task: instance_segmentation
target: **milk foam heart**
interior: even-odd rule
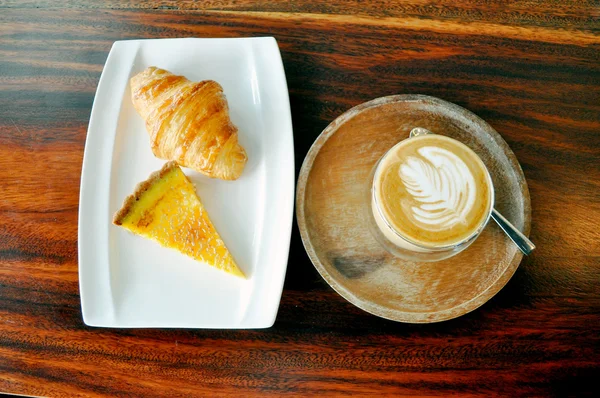
[[[493,204],[493,189],[491,179],[484,164],[474,152],[462,143],[442,135],[428,135],[408,139],[396,145],[382,158],[375,172],[373,185],[374,203],[373,210],[378,226],[389,239],[401,240],[397,244],[413,243],[418,246],[437,247],[452,245],[462,241],[475,233],[487,220]]]
[[[399,176],[403,183],[408,194],[412,195],[414,205],[410,205],[406,212],[413,222],[422,228],[431,231],[443,230],[459,223],[466,225],[468,221],[468,215],[475,203],[476,194],[474,177],[468,167],[458,156],[447,150],[438,147],[428,146],[417,150],[419,157],[408,156],[399,168]]]

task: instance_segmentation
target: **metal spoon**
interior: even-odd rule
[[[534,250],[536,246],[522,233],[514,226],[494,208],[491,215],[494,220],[507,235],[525,255],[529,255]],[[422,135],[435,134],[425,128],[417,127],[410,130],[410,137],[416,137]]]

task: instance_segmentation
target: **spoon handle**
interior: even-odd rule
[[[534,250],[536,246],[523,234],[504,217],[494,208],[492,212],[492,217],[501,228],[517,246],[525,255],[528,255]]]

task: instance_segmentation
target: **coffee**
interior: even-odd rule
[[[425,135],[404,140],[389,150],[379,163],[375,171],[372,190],[373,195],[372,210],[378,227],[387,238],[399,246],[413,250],[419,251],[450,246],[464,241],[478,232],[488,219],[493,205],[493,187],[488,171],[479,157],[467,146],[453,139],[440,135]]]

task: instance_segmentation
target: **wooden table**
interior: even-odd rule
[[[361,395],[448,394],[527,396],[597,393],[600,357],[600,4],[596,1],[490,1],[426,0],[349,2],[206,1],[202,5],[187,1],[4,1],[0,5],[0,390],[24,394],[58,396],[178,395],[329,395],[355,393]],[[312,141],[331,120],[354,105],[379,96],[402,93],[430,94],[466,107],[488,121],[512,147],[528,180],[533,205],[532,239],[539,249],[524,261],[508,285],[483,307],[459,319],[432,325],[400,324],[376,318],[351,305],[329,288],[310,263],[294,227],[286,282],[276,323],[268,330],[113,330],[86,327],[82,321],[78,290],[77,235],[79,184],[87,124],[98,80],[113,40],[170,37],[232,37],[274,35],[281,49],[289,86],[294,126],[297,170]]]

